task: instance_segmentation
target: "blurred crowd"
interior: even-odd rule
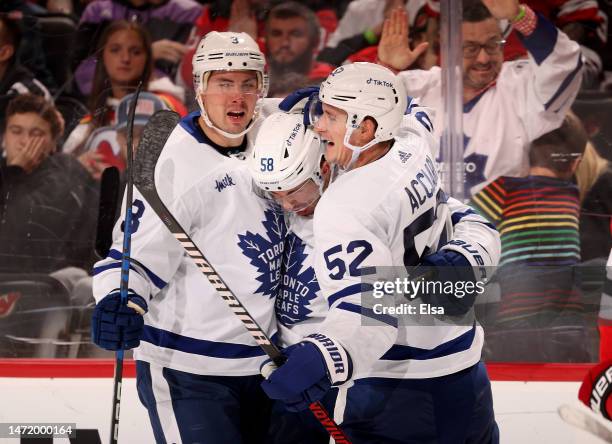
[[[49,282],[49,276],[63,284],[58,304],[77,307],[54,339],[56,344],[79,344],[88,319],[84,308],[94,303],[87,285],[92,264],[108,252],[108,234],[115,220],[121,179],[103,173],[112,165],[122,174],[126,166],[128,106],[139,83],[142,88],[134,123],[134,147],[148,118],[159,109],[171,109],[183,116],[197,108],[191,62],[200,38],[210,31],[233,31],[251,34],[268,58],[268,97],[284,97],[298,88],[320,84],[338,65],[359,61],[378,62],[407,76],[411,93],[434,108],[440,105],[441,86],[426,75],[440,72],[440,6],[438,0],[311,0],[303,1],[259,0],[5,0],[0,3],[0,131],[2,139],[0,175],[0,356],[10,356],[19,347],[7,346],[28,335],[17,331],[29,322],[6,322],[22,294],[56,294],[59,287]],[[508,134],[493,126],[466,136],[466,187],[473,206],[499,229],[502,239],[502,260],[493,294],[476,309],[489,334],[486,360],[585,362],[599,359],[598,326],[612,325],[600,303],[606,262],[612,247],[612,126],[612,49],[608,27],[612,4],[605,0],[525,0],[527,6],[580,46],[578,66],[558,43],[546,49],[546,36],[535,32],[527,39],[507,23],[496,23],[488,30],[488,17],[464,13],[464,117],[470,126],[469,114],[491,88],[504,88],[511,67],[520,84],[522,71],[532,70],[536,80],[525,80],[523,109],[510,110],[522,132]],[[488,146],[498,146],[498,154],[482,158]],[[14,290],[25,280],[29,290]],[[481,84],[468,74],[479,71]],[[550,93],[550,102],[538,96]],[[561,116],[550,117],[549,108]],[[527,89],[533,83],[543,86]]]

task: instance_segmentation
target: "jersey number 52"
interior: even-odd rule
[[[354,240],[349,243],[344,251],[342,244],[335,245],[323,253],[328,270],[332,272],[328,276],[334,280],[339,280],[343,279],[347,271],[347,267],[345,261],[340,257],[334,257],[340,253],[341,257],[345,250],[347,255],[355,256],[348,265],[348,272],[350,276],[356,277],[371,274],[375,272],[375,267],[360,267],[362,263],[373,251],[372,245],[365,240]]]

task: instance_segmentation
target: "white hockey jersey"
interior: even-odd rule
[[[282,217],[267,208],[266,203],[255,196],[244,157],[229,157],[216,150],[196,124],[199,115],[198,111],[184,118],[171,134],[158,160],[155,171],[155,183],[161,199],[263,330],[272,337],[277,331],[274,313],[274,303],[279,285],[281,256],[286,229]],[[129,287],[148,301],[149,312],[144,316],[145,325],[141,344],[134,352],[134,358],[196,374],[237,376],[258,374],[260,365],[266,357],[240,320],[235,316],[138,191],[134,190],[134,219],[131,256],[136,262],[131,266]],[[97,301],[119,287],[122,235],[119,222],[115,228],[113,249],[107,258],[97,263],[94,270],[94,295]]]
[[[463,106],[464,156],[466,179],[466,193],[474,194],[499,176],[525,176],[528,172],[528,150],[531,141],[560,126],[580,87],[582,63],[579,45],[553,26],[549,21],[538,16],[537,27],[531,35],[521,39],[529,52],[529,59],[505,62],[495,84]],[[431,107],[436,111],[434,127],[439,137],[443,131],[444,108],[441,69],[435,67],[427,71],[419,70],[402,71],[398,75],[403,81],[409,95],[415,97],[420,105]]]
[[[403,265],[406,242],[399,224],[413,222],[412,208],[416,215],[433,214],[439,188],[430,153],[432,141],[412,114],[405,119],[402,134],[389,152],[375,163],[347,173],[330,186],[318,205],[313,219],[291,216],[283,259],[283,279],[276,306],[282,344],[289,345],[312,333],[325,333],[344,344],[356,365],[355,378],[370,376],[401,378],[433,377],[454,372],[478,361],[482,345],[482,328],[419,327],[424,329],[437,328],[436,333],[418,331],[416,341],[397,342],[397,347],[392,348],[393,343],[377,342],[378,332],[385,338],[388,333],[387,328],[364,327],[360,331],[361,319],[359,304],[361,279],[350,270],[372,265]],[[497,265],[500,254],[499,236],[494,227],[467,206],[452,198],[445,198],[441,192],[436,211],[439,218],[423,227],[427,240],[420,237],[413,239],[416,249],[412,265],[416,265],[428,245],[430,253],[442,247],[459,251],[475,266],[479,262],[461,246],[472,245],[486,266]],[[410,362],[393,359],[374,361],[389,349],[392,354],[407,344],[428,350],[446,347],[448,342],[465,335],[464,350],[450,350],[443,358]],[[421,187],[417,202],[422,209],[413,209],[403,187],[423,171],[427,171],[431,196],[420,203],[427,194]],[[336,197],[355,181],[362,183],[351,191],[349,201],[340,203]],[[378,351],[378,356],[373,356],[370,340]],[[351,221],[356,214],[360,222],[354,226]],[[368,337],[362,343],[358,336],[363,334]],[[318,231],[313,235],[313,225],[318,224]],[[391,240],[393,244],[391,249],[385,244]],[[344,273],[345,278],[333,279]],[[458,241],[447,245],[447,240]],[[403,214],[394,214],[399,208]],[[376,172],[367,172],[372,167]]]

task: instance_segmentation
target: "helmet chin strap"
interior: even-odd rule
[[[352,135],[352,131],[347,131],[344,138],[344,146],[348,148],[352,151],[351,158],[346,166],[341,166],[340,169],[346,171],[350,170],[353,167],[361,153],[370,148],[379,142],[378,137],[374,137],[371,141],[362,146],[358,146],[354,145],[349,142],[350,136]]]
[[[252,129],[256,121],[257,117],[259,113],[259,104],[256,104],[254,112],[251,120],[248,126],[242,131],[238,133],[230,133],[219,128],[213,124],[206,111],[201,97],[202,93],[201,91],[198,91],[197,98],[197,102],[200,108],[202,118],[203,118],[207,126],[213,129],[223,136],[232,139],[236,139],[242,137]]]

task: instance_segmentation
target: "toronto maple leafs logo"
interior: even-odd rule
[[[283,277],[279,294],[276,301],[276,310],[277,318],[284,325],[288,326],[306,320],[312,312],[308,307],[317,294],[320,289],[313,267],[304,263],[308,256],[305,252],[305,245],[300,238],[291,233],[287,237],[283,257]]]
[[[464,165],[465,171],[464,180],[466,191],[470,190],[474,187],[486,181],[486,178],[484,173],[488,160],[489,156],[482,154],[472,153],[467,156],[464,156]],[[471,139],[471,138],[464,134],[463,137],[464,152],[467,147]],[[437,160],[441,164],[443,161],[441,151]]]
[[[260,293],[271,298],[276,297],[280,285],[282,256],[286,231],[286,226],[282,214],[271,210],[265,210],[265,219],[262,223],[266,231],[267,238],[258,233],[252,233],[248,231],[243,235],[238,235],[239,240],[238,245],[241,248],[244,255],[250,258],[250,263],[256,267],[259,274],[256,280],[261,283],[255,292]]]

